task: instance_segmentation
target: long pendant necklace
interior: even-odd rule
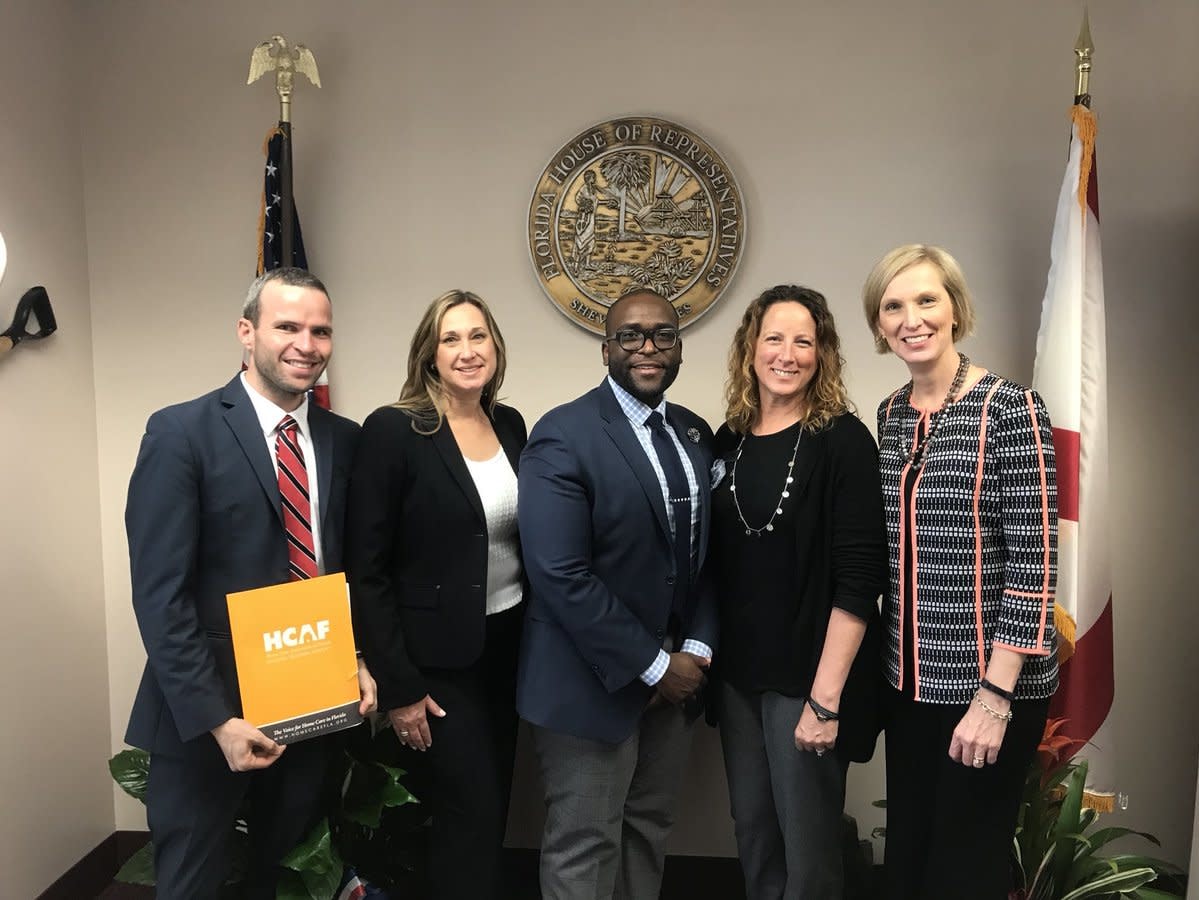
[[[953,380],[945,397],[939,409],[930,415],[929,422],[924,436],[909,453],[904,463],[917,471],[921,468],[926,458],[925,451],[942,424],[947,407],[956,401],[958,393],[961,389],[970,366],[970,359],[963,354],[959,353],[959,364]],[[908,383],[908,396],[911,397],[912,383]]]
[[[790,459],[787,465],[787,471],[779,499],[774,505],[773,512],[764,526],[754,527],[747,522],[741,509],[736,491],[736,479],[737,467],[743,451],[746,436],[742,434],[732,468],[730,490],[733,495],[735,508],[747,535],[760,536],[764,531],[768,532],[773,531],[773,523],[776,517],[782,513],[782,501],[790,496],[790,486],[793,480],[792,471],[797,457],[797,453],[804,430],[801,422]]]

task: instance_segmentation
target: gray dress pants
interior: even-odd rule
[[[687,763],[693,727],[677,706],[661,705],[645,711],[637,731],[621,743],[613,745],[532,726],[532,737],[544,788],[547,813],[541,848],[540,885],[543,900],[655,900],[659,897],[664,863],[664,843],[673,824],[673,809]]]
[[[748,900],[838,900],[843,894],[841,835],[846,766],[833,751],[821,756],[795,748],[794,734],[805,700],[772,692],[744,692],[722,681],[719,686],[719,725],[739,857],[743,869]]]

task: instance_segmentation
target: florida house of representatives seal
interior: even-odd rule
[[[541,287],[560,310],[583,327],[602,335],[608,306],[630,289],[643,285],[665,296],[679,312],[682,328],[694,322],[716,302],[734,274],[744,249],[745,218],[742,194],[726,162],[709,143],[689,129],[659,118],[629,117],[596,124],[574,137],[553,156],[539,179],[530,204],[528,222],[529,252]]]

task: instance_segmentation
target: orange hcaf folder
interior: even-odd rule
[[[244,718],[273,740],[286,744],[354,726],[361,721],[356,657],[347,585],[344,572],[226,595]]]

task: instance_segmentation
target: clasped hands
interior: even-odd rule
[[[669,656],[668,668],[656,685],[656,690],[650,701],[650,707],[664,703],[680,705],[699,691],[706,682],[706,672],[711,662],[710,658],[698,656],[688,652],[671,652]]]

